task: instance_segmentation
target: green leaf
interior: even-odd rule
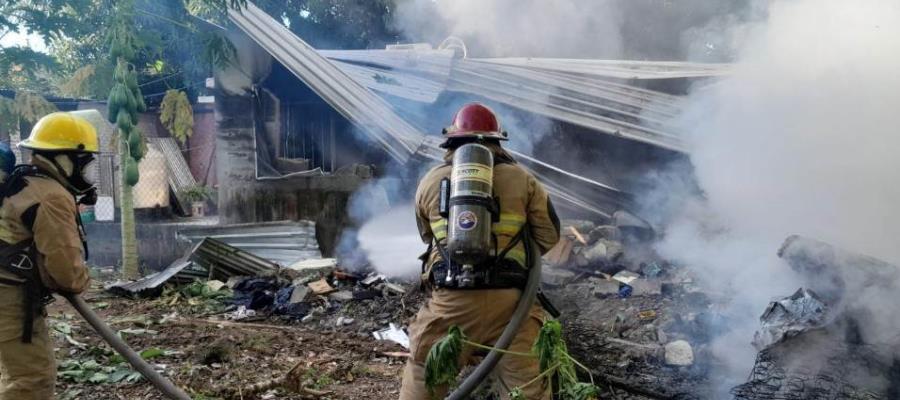
[[[144,377],[138,372],[134,371],[129,374],[125,379],[125,381],[129,383],[133,383],[138,381],[142,379]]]
[[[562,331],[561,324],[556,320],[549,320],[544,323],[534,344],[532,350],[533,353],[537,354],[541,372],[545,371],[559,360],[559,355],[558,353],[560,342],[564,348],[565,345],[562,338]]]
[[[560,398],[567,400],[592,400],[598,398],[599,394],[597,387],[589,383],[579,382],[575,382],[575,383],[562,387],[560,391]]]
[[[448,334],[443,338],[432,346],[427,356],[425,364],[425,376],[426,386],[432,395],[435,389],[439,386],[454,384],[460,371],[459,366],[459,361],[465,336],[458,326],[454,325],[448,329]]]
[[[109,375],[109,382],[114,383],[118,383],[126,379],[133,371],[129,369],[125,368],[119,368]]]
[[[166,355],[166,351],[158,348],[151,348],[145,350],[140,353],[141,358],[146,359],[144,360],[149,360]]]
[[[89,370],[93,371],[95,370],[99,370],[101,366],[100,365],[97,361],[93,360],[88,360],[81,363],[80,368],[84,370]]]
[[[109,379],[109,375],[105,373],[101,372],[96,372],[87,379],[91,383],[101,383],[105,382]]]
[[[57,332],[61,333],[65,335],[70,335],[72,332],[72,328],[71,324],[64,322],[57,322],[53,324],[53,329]]]

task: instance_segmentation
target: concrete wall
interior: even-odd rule
[[[177,243],[175,239],[177,230],[184,228],[187,224],[137,222],[136,227],[136,234],[138,242],[139,259],[143,267],[150,271],[160,270],[184,254],[188,246]],[[89,251],[89,264],[100,266],[118,266],[121,261],[121,231],[120,222],[91,222],[85,224]]]

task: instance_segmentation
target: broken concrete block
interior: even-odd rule
[[[661,281],[657,280],[639,279],[635,279],[629,284],[633,289],[633,296],[658,296],[662,294],[662,285]]]
[[[623,247],[621,243],[604,239],[600,239],[583,252],[584,257],[591,263],[608,263],[615,262],[623,256]]]
[[[371,275],[367,277],[360,281],[362,285],[367,287],[372,286],[381,282],[385,280],[387,278],[383,275],[379,274],[374,274],[376,275]]]
[[[310,282],[307,286],[312,290],[314,294],[318,295],[322,295],[330,293],[336,290],[330,285],[328,283],[325,279],[319,279],[321,280]]]
[[[602,225],[595,228],[589,232],[588,237],[588,241],[591,243],[598,241],[596,240],[604,239],[613,241],[617,241],[621,239],[621,232],[617,227],[609,225]]]
[[[336,259],[332,258],[326,258],[322,259],[314,259],[304,260],[293,264],[287,267],[288,270],[291,270],[297,273],[297,278],[316,276],[320,277],[325,276],[333,272],[337,265]]]
[[[401,286],[400,285],[389,282],[385,282],[381,285],[383,285],[383,291],[394,294],[401,295],[405,294],[406,290]]]
[[[613,296],[618,294],[620,286],[620,284],[618,281],[606,280],[597,280],[595,284],[593,279],[591,282],[594,283],[592,290],[593,295],[597,297]]]
[[[353,300],[354,296],[352,292],[346,290],[342,290],[329,294],[328,299],[336,301],[345,302]]]
[[[651,225],[646,221],[624,210],[621,210],[614,213],[612,219],[613,225],[617,227],[624,236],[643,240],[651,240],[654,236],[654,231]]]
[[[299,303],[304,301],[310,289],[305,286],[294,286],[289,302],[290,304],[294,304]]]
[[[693,364],[694,358],[692,347],[686,340],[677,340],[667,344],[665,347],[665,361],[667,365],[680,366],[689,366]]]
[[[640,275],[636,273],[626,270],[622,270],[615,274],[611,279],[618,281],[627,285],[631,285],[631,283],[639,279]]]

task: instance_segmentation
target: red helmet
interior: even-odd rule
[[[456,113],[451,126],[444,129],[443,134],[446,139],[475,137],[485,139],[508,140],[508,134],[501,130],[499,121],[494,112],[486,106],[479,103],[470,103],[465,105]]]

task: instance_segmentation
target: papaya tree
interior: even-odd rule
[[[108,107],[108,120],[117,127],[118,147],[120,163],[120,197],[122,256],[122,274],[124,279],[136,279],[140,277],[135,226],[133,188],[140,179],[138,164],[143,156],[142,135],[138,127],[139,113],[146,111],[146,105],[137,82],[137,73],[134,66],[131,62],[134,58],[138,47],[133,25],[133,4],[129,0],[124,0],[117,3],[115,12],[109,32],[110,57],[115,60],[114,79],[115,83],[110,92],[107,103]]]

